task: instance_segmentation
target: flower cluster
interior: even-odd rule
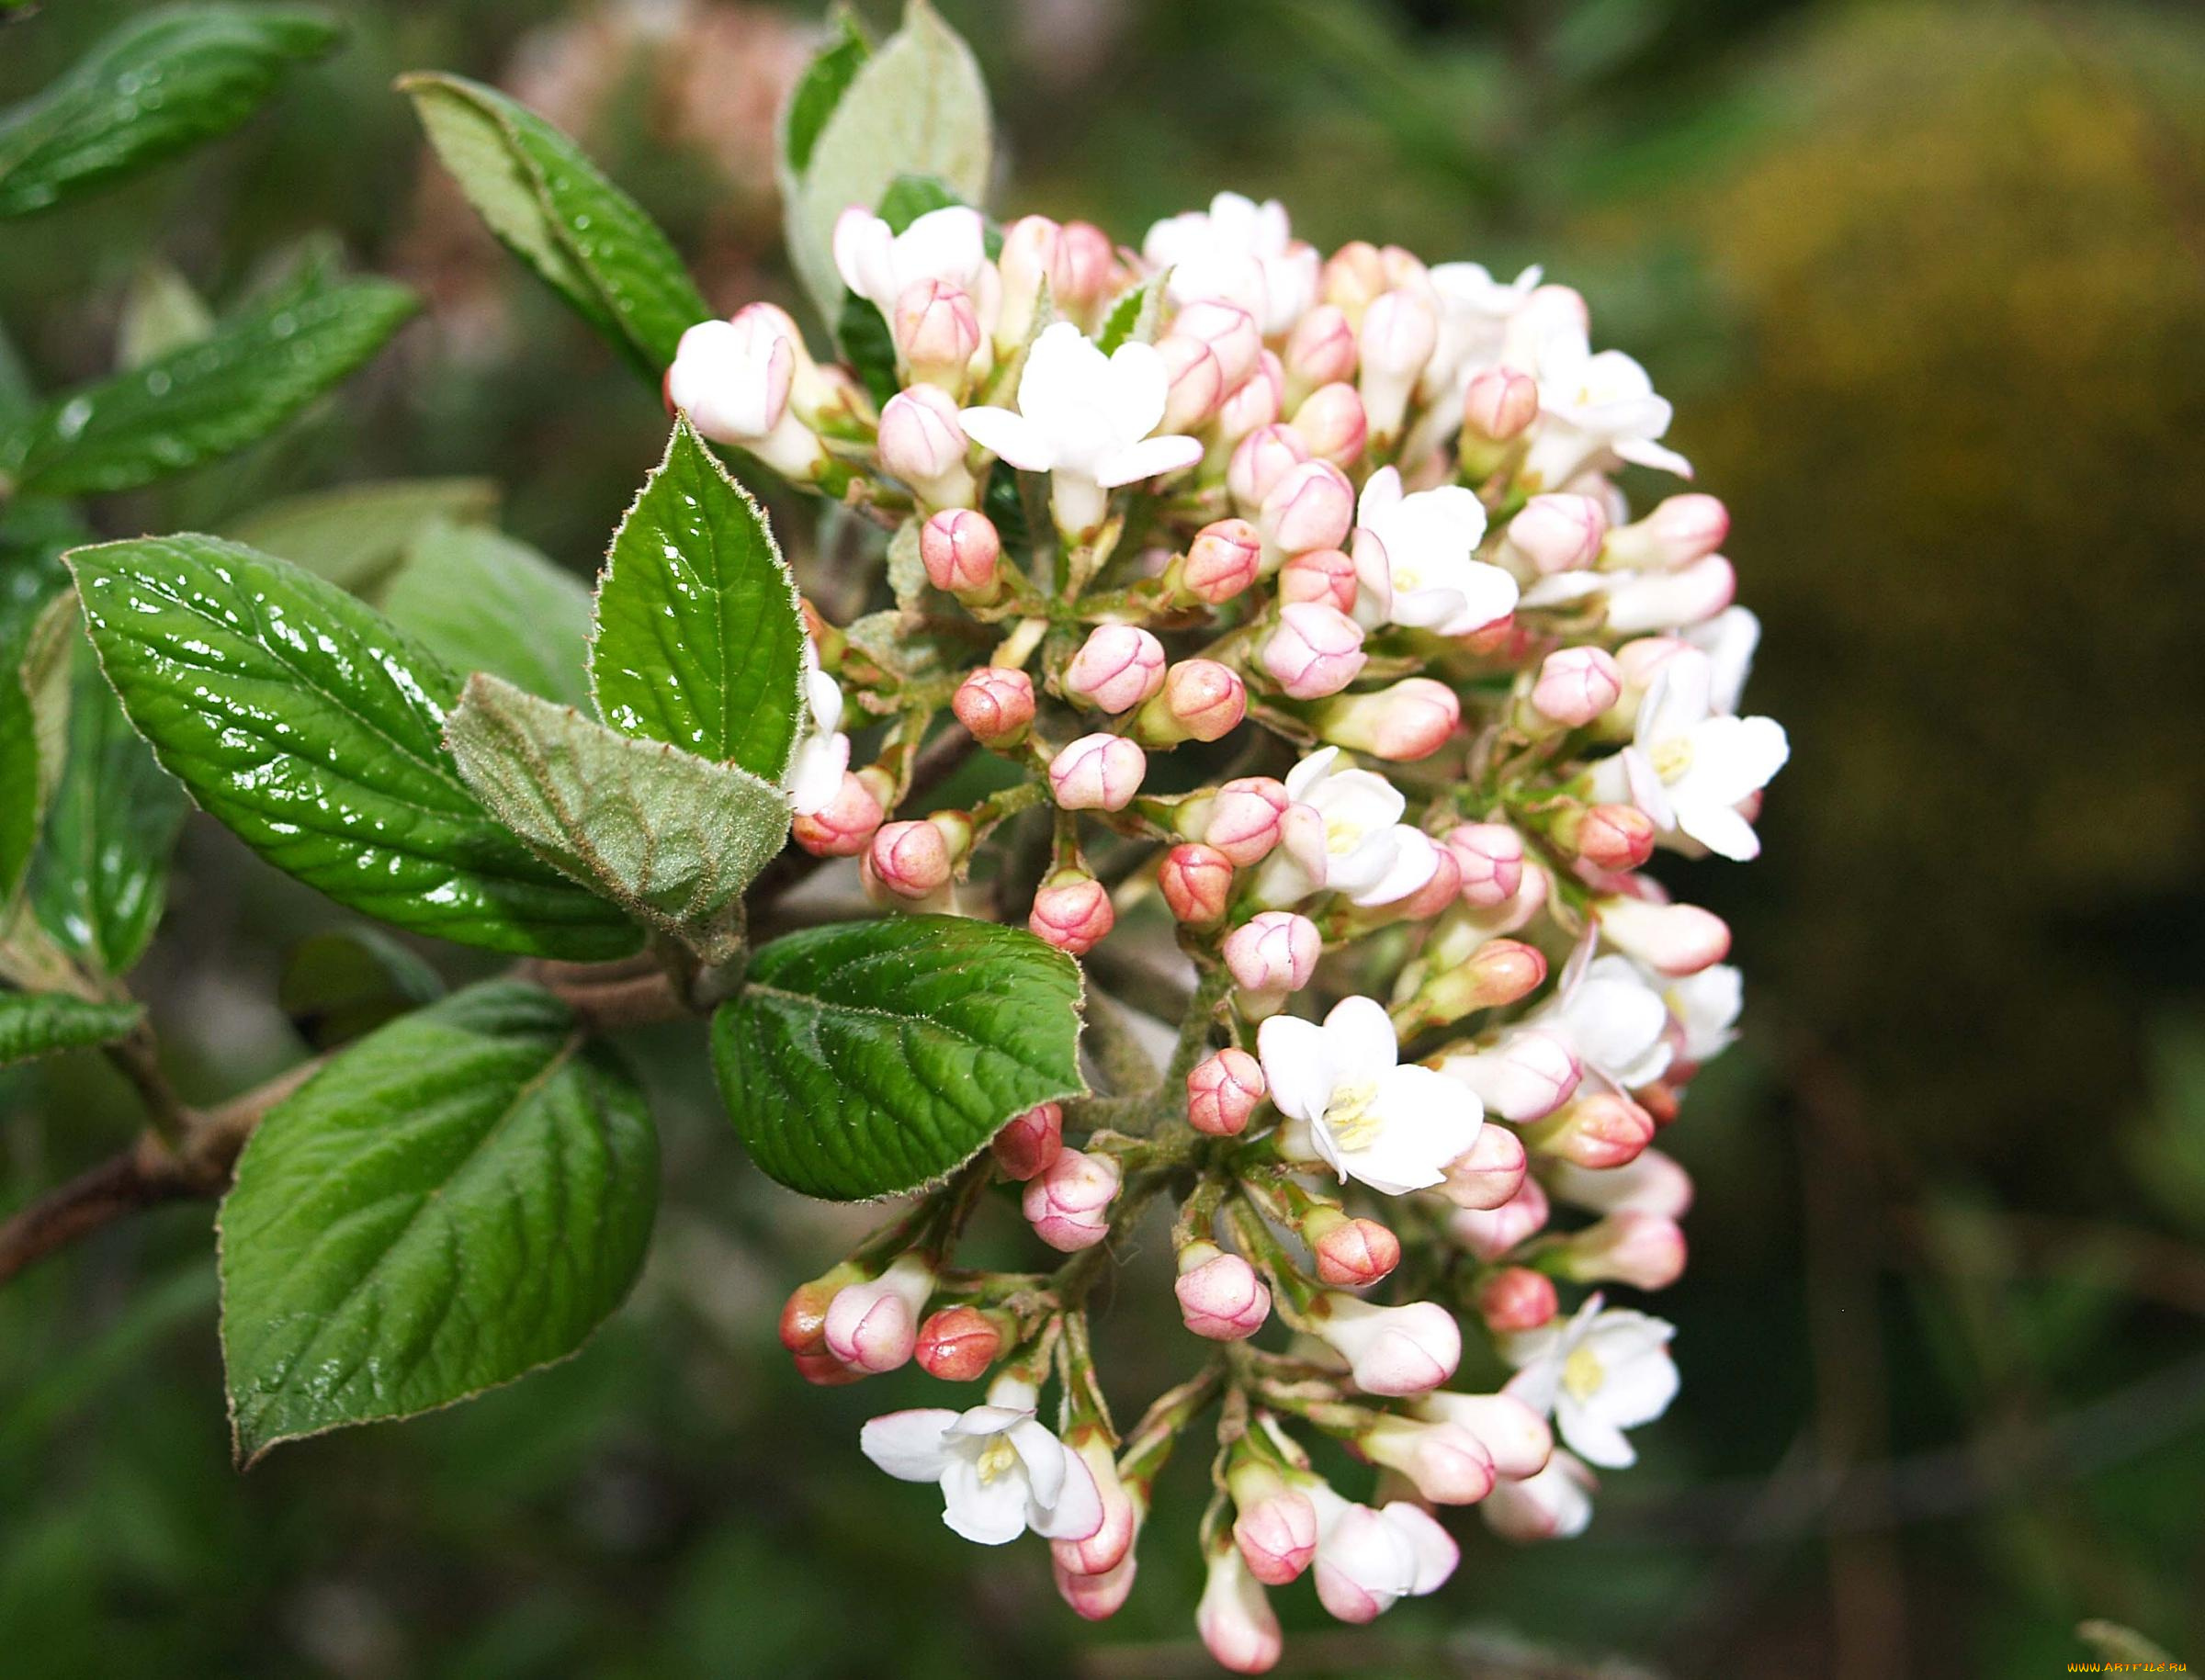
[[[843,214],[833,251],[854,309],[877,312],[872,366],[816,363],[788,316],[764,303],[691,329],[666,387],[696,426],[887,528],[893,606],[838,627],[817,614],[813,727],[792,787],[804,849],[851,860],[877,906],[1013,918],[1087,964],[1093,1096],[1018,1115],[985,1154],[789,1300],[781,1332],[808,1378],[840,1383],[916,1361],[944,1381],[989,1381],[982,1404],[876,1417],[861,1446],[889,1474],[939,1484],[953,1530],[988,1545],[1041,1534],[1070,1607],[1096,1618],[1125,1600],[1158,1470],[1199,1416],[1216,1412],[1216,1497],[1199,1530],[1209,1571],[1199,1630],[1226,1667],[1261,1673],[1282,1644],[1266,1593],[1306,1573],[1333,1616],[1359,1623],[1448,1579],[1458,1550],[1434,1507],[1475,1505],[1491,1530],[1519,1542],[1579,1532],[1597,1488],[1677,1390],[1668,1325],[1599,1292],[1661,1290],[1683,1269],[1689,1177],[1654,1144],[1696,1069],[1729,1043],[1741,998],[1725,926],[1642,873],[1657,850],[1751,859],[1760,791],[1786,758],[1782,728],[1738,709],[1758,626],[1733,600],[1722,503],[1676,493],[1634,514],[1616,477],[1627,466],[1690,476],[1664,439],[1671,410],[1629,355],[1592,349],[1585,301],[1569,288],[1354,242],[1327,256],[1294,237],[1282,207],[1227,195],[1151,228],[1137,254],[1092,227],[1030,217],[999,231],[954,204],[894,227],[862,208]],[[1125,1434],[1114,1427],[1091,1347],[1084,1302],[1119,1238],[1159,1201],[1170,1204],[1178,1312],[1209,1353]],[[1048,1272],[960,1269],[957,1239],[1000,1184],[1059,1264]],[[977,742],[995,766],[970,802],[927,809],[928,763]],[[1343,1440],[1375,1475],[1356,1499],[1312,1469],[1311,1437]]]

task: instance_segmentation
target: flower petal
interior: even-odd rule
[[[940,1479],[951,1457],[944,1441],[949,1429],[959,1421],[957,1413],[946,1408],[919,1408],[888,1414],[870,1419],[861,1429],[860,1449],[878,1467],[898,1479],[914,1482],[932,1482]]]
[[[1097,464],[1094,476],[1102,488],[1114,488],[1192,466],[1201,459],[1204,450],[1200,441],[1189,436],[1168,434],[1144,439],[1114,452]]]
[[[1023,415],[996,407],[978,407],[961,410],[958,418],[969,442],[1023,470],[1048,471],[1055,466],[1055,450],[1043,431]]]
[[[1003,1545],[1027,1531],[1029,1487],[1023,1474],[1002,1473],[984,1483],[976,1465],[969,1458],[952,1460],[940,1480],[945,1504],[944,1521],[955,1533],[981,1545]]]
[[[1312,1122],[1321,1120],[1337,1083],[1329,1042],[1324,1030],[1316,1024],[1289,1015],[1275,1015],[1262,1021],[1258,1031],[1259,1054],[1272,1099],[1283,1114]]]

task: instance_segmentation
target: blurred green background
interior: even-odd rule
[[[1691,1271],[1667,1297],[1687,1390],[1578,1544],[1512,1551],[1471,1522],[1452,1586],[1353,1636],[1325,1623],[1305,1586],[1283,1595],[1290,1674],[2034,1675],[2090,1655],[2075,1625],[2106,1617],[2196,1661],[2205,1626],[2205,17],[2196,5],[1854,5],[1824,0],[940,0],[987,63],[1006,134],[1000,209],[1091,215],[1124,238],[1224,186],[1282,197],[1320,246],[1360,236],[1503,268],[1535,259],[1590,298],[1599,342],[1629,347],[1679,405],[1673,438],[1736,514],[1731,551],[1768,632],[1751,698],[1792,732],[1758,865],[1668,867],[1680,890],[1731,917],[1748,978],[1747,1039],[1700,1083],[1667,1142],[1701,1177]],[[578,1360],[444,1415],[288,1448],[242,1479],[226,1456],[206,1206],[181,1206],[104,1234],[0,1296],[0,1670],[23,1674],[658,1675],[1210,1673],[1191,1627],[1199,1463],[1174,1467],[1129,1608],[1091,1630],[1057,1603],[1040,1548],[968,1549],[854,1450],[863,1416],[941,1393],[915,1372],[854,1390],[804,1390],[773,1342],[774,1310],[856,1226],[758,1180],[669,1045],[639,1041],[636,1058],[662,1088],[670,1196],[638,1296]],[[104,371],[126,298],[156,256],[219,300],[316,229],[427,292],[433,310],[365,375],[275,445],[101,511],[109,532],[216,526],[274,493],[372,476],[483,473],[504,486],[504,524],[585,573],[663,438],[650,397],[492,243],[424,153],[392,74],[439,66],[501,82],[574,131],[673,231],[718,303],[789,295],[770,181],[771,111],[818,23],[814,8],[685,0],[355,4],[351,41],[240,134],[106,197],[0,233],[0,322],[48,386]],[[272,992],[286,951],[336,915],[195,820],[164,934],[142,976],[191,1098],[225,1093],[299,1053]],[[102,1066],[80,1057],[0,1083],[0,1196],[12,1205],[127,1140],[134,1110]],[[131,6],[55,0],[0,28],[0,101],[28,94]],[[1138,1265],[1101,1331],[1129,1411],[1174,1369]]]

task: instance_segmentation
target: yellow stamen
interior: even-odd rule
[[[1384,1125],[1384,1117],[1372,1110],[1377,1088],[1374,1081],[1336,1088],[1325,1111],[1325,1122],[1337,1146],[1345,1151],[1360,1151],[1374,1142]]]
[[[1690,768],[1693,759],[1692,748],[1689,739],[1680,736],[1665,740],[1653,749],[1649,756],[1657,775],[1664,784],[1673,784],[1681,778]]]
[[[1013,1468],[1019,1460],[1016,1450],[1007,1437],[999,1435],[978,1454],[977,1461],[978,1474],[982,1484],[989,1484]]]
[[[1574,1399],[1582,1402],[1589,1398],[1603,1383],[1605,1373],[1598,1356],[1589,1347],[1579,1347],[1567,1357],[1562,1375],[1562,1386]]]

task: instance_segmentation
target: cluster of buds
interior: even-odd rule
[[[863,1449],[891,1475],[940,1484],[951,1528],[983,1544],[1041,1534],[1067,1603],[1094,1618],[1125,1602],[1157,1471],[1200,1418],[1216,1414],[1216,1498],[1203,1520],[1202,1638],[1228,1669],[1261,1673],[1281,1652],[1268,1592],[1306,1573],[1331,1614],[1359,1623],[1448,1579],[1458,1550],[1438,1510],[1470,1505],[1508,1541],[1573,1535],[1591,1518],[1597,1471],[1623,1467],[1678,1386],[1667,1324],[1607,1296],[1669,1286],[1683,1269],[1690,1178],[1655,1145],[1695,1071],[1731,1040],[1741,993],[1720,919],[1671,898],[1643,869],[1658,851],[1751,859],[1761,790],[1787,756],[1782,728],[1738,709],[1758,623],[1735,605],[1722,503],[1677,493],[1634,515],[1620,472],[1690,473],[1662,440],[1671,411],[1627,355],[1591,349],[1585,300],[1570,288],[1355,242],[1326,256],[1293,236],[1283,209],[1227,194],[1122,249],[1095,228],[1031,217],[999,231],[956,205],[896,227],[852,208],[833,242],[843,281],[888,329],[869,376],[815,361],[788,317],[763,303],[691,330],[667,387],[695,424],[882,526],[895,604],[842,627],[813,614],[818,662],[796,840],[815,854],[851,858],[876,905],[1013,919],[1087,964],[1092,1096],[1020,1114],[984,1154],[789,1301],[783,1336],[808,1378],[842,1383],[915,1361],[941,1381],[988,1383],[980,1404],[890,1413],[865,1427]],[[1084,1302],[1136,1219],[1170,1212],[1177,1302],[1196,1369],[1121,1435],[1091,1350]],[[1016,1206],[1054,1269],[1012,1273],[955,1265],[966,1223],[993,1199]],[[920,809],[941,744],[996,761],[972,804]],[[1354,1498],[1311,1468],[1311,1435],[1342,1440],[1374,1474]]]

